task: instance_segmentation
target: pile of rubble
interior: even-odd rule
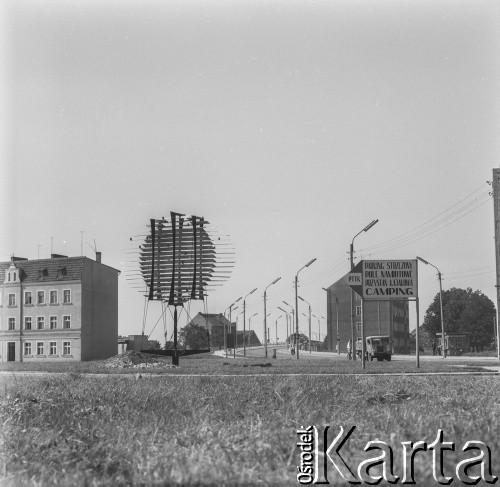
[[[159,360],[152,355],[134,351],[127,351],[118,355],[117,355],[106,360],[104,366],[112,368],[159,368],[157,367],[166,368],[176,368],[173,365]]]

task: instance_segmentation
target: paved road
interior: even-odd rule
[[[444,359],[440,356],[424,355],[420,355],[420,361],[459,361],[464,363],[485,362],[491,362],[492,366],[500,365],[500,363],[497,357],[459,356],[450,356]],[[330,359],[347,360],[347,355],[344,353],[338,354],[334,352],[320,352],[301,350],[299,353],[299,357],[318,359]],[[290,350],[287,350],[286,345],[280,345],[276,346],[268,346],[268,357],[272,357],[273,353],[273,349],[276,349],[278,357],[291,356]],[[252,347],[246,349],[246,356],[251,357],[264,357],[264,347]],[[409,355],[400,354],[391,356],[393,361],[416,361],[415,355]],[[243,348],[238,348],[236,353],[237,357],[243,357]],[[220,351],[215,354],[225,357],[225,351]],[[234,357],[232,351],[228,354],[228,358]]]

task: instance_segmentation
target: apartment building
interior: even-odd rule
[[[17,361],[33,362],[60,361],[83,361],[107,358],[116,354],[118,335],[118,270],[101,263],[101,255],[97,252],[95,261],[86,257],[70,257],[54,254],[48,259],[30,260],[13,256],[10,262],[0,262],[0,362]]]

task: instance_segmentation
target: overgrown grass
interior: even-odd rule
[[[292,377],[275,376],[249,377],[164,377],[136,380],[112,376],[98,379],[74,374],[48,378],[24,377],[4,382],[0,407],[2,461],[6,477],[4,483],[87,485],[91,483],[166,483],[231,485],[244,484],[295,485],[299,458],[296,429],[303,425],[330,425],[336,434],[340,426],[357,426],[356,432],[342,452],[348,463],[356,465],[369,455],[362,451],[368,440],[378,438],[386,441],[395,451],[396,473],[401,474],[401,441],[434,440],[439,428],[444,429],[445,441],[454,441],[459,450],[467,440],[481,440],[491,447],[494,473],[498,474],[498,456],[500,452],[500,385],[497,377],[434,377],[318,376]],[[423,453],[416,465],[417,485],[439,485],[433,480],[431,453]],[[444,470],[451,475],[457,460],[457,453],[447,451]],[[330,469],[329,480],[334,485],[347,485]]]
[[[459,365],[463,365],[469,371],[479,371],[486,366],[498,365],[496,361],[489,360],[473,361],[465,361],[458,358],[448,358],[444,360],[420,359],[420,369],[416,367],[414,360],[408,361],[398,360],[379,362],[375,361],[366,363],[366,369],[362,369],[360,361],[349,361],[345,359],[333,357],[310,358],[305,354],[298,360],[291,356],[281,356],[277,359],[252,357],[229,359],[213,356],[204,356],[203,358],[181,357],[179,368],[173,369],[169,368],[165,369],[160,368],[144,369],[145,373],[173,375],[196,374],[218,375],[223,374],[322,374],[329,373],[352,374],[367,373],[371,374],[392,373],[411,373],[424,372],[431,373],[460,371]],[[93,361],[91,362],[73,362],[60,363],[48,362],[44,363],[36,362],[13,362],[0,364],[0,371],[24,371],[80,373],[115,374],[134,374],[142,370],[134,368],[107,368],[104,361]],[[169,364],[171,363],[171,358],[162,358]]]

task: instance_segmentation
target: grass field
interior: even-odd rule
[[[276,361],[284,364],[265,368],[237,365],[223,365],[224,359],[181,360],[181,368],[150,379],[133,379],[113,375],[97,378],[80,375],[76,367],[69,374],[47,377],[5,377],[1,379],[2,400],[0,404],[2,476],[4,485],[77,485],[129,483],[167,483],[229,485],[298,485],[296,478],[299,461],[296,430],[301,426],[331,426],[333,432],[355,425],[357,429],[341,454],[355,466],[368,455],[363,450],[367,440],[383,439],[393,448],[396,474],[402,470],[401,441],[434,440],[439,428],[443,429],[445,441],[453,441],[459,451],[467,440],[481,440],[491,448],[493,473],[499,474],[500,437],[500,384],[497,376],[314,376],[290,376],[270,375],[269,371],[292,371],[298,366],[293,360]],[[431,452],[424,452],[416,461],[417,485],[439,485],[432,477]],[[360,369],[347,361],[320,365],[317,360],[306,367],[304,358],[303,369],[336,367]],[[460,453],[446,452],[445,473],[452,475]],[[254,369],[263,375],[256,377],[219,377],[217,371],[253,373]],[[404,369],[409,363],[369,363],[370,367]],[[328,480],[334,485],[348,485],[331,468]],[[188,368],[213,374],[200,377],[183,377]]]
[[[323,374],[327,373],[356,374],[364,373],[375,374],[385,373],[456,372],[461,370],[474,371],[481,371],[484,366],[498,365],[497,362],[487,359],[479,361],[469,362],[455,358],[448,358],[444,360],[431,360],[423,358],[420,363],[420,368],[416,368],[414,360],[410,361],[395,360],[390,362],[366,362],[366,369],[362,370],[360,361],[352,362],[345,359],[333,357],[329,358],[310,358],[304,353],[298,360],[291,356],[281,356],[277,359],[253,357],[230,359],[210,355],[182,357],[179,368],[163,368],[145,369],[146,373],[173,375],[196,374],[205,374],[209,375],[220,374],[265,374]],[[45,363],[35,362],[13,362],[0,364],[0,371],[35,371],[77,373],[120,374],[136,373],[140,370],[133,368],[107,368],[104,361],[86,362]],[[171,358],[162,358],[166,363],[171,364]]]

